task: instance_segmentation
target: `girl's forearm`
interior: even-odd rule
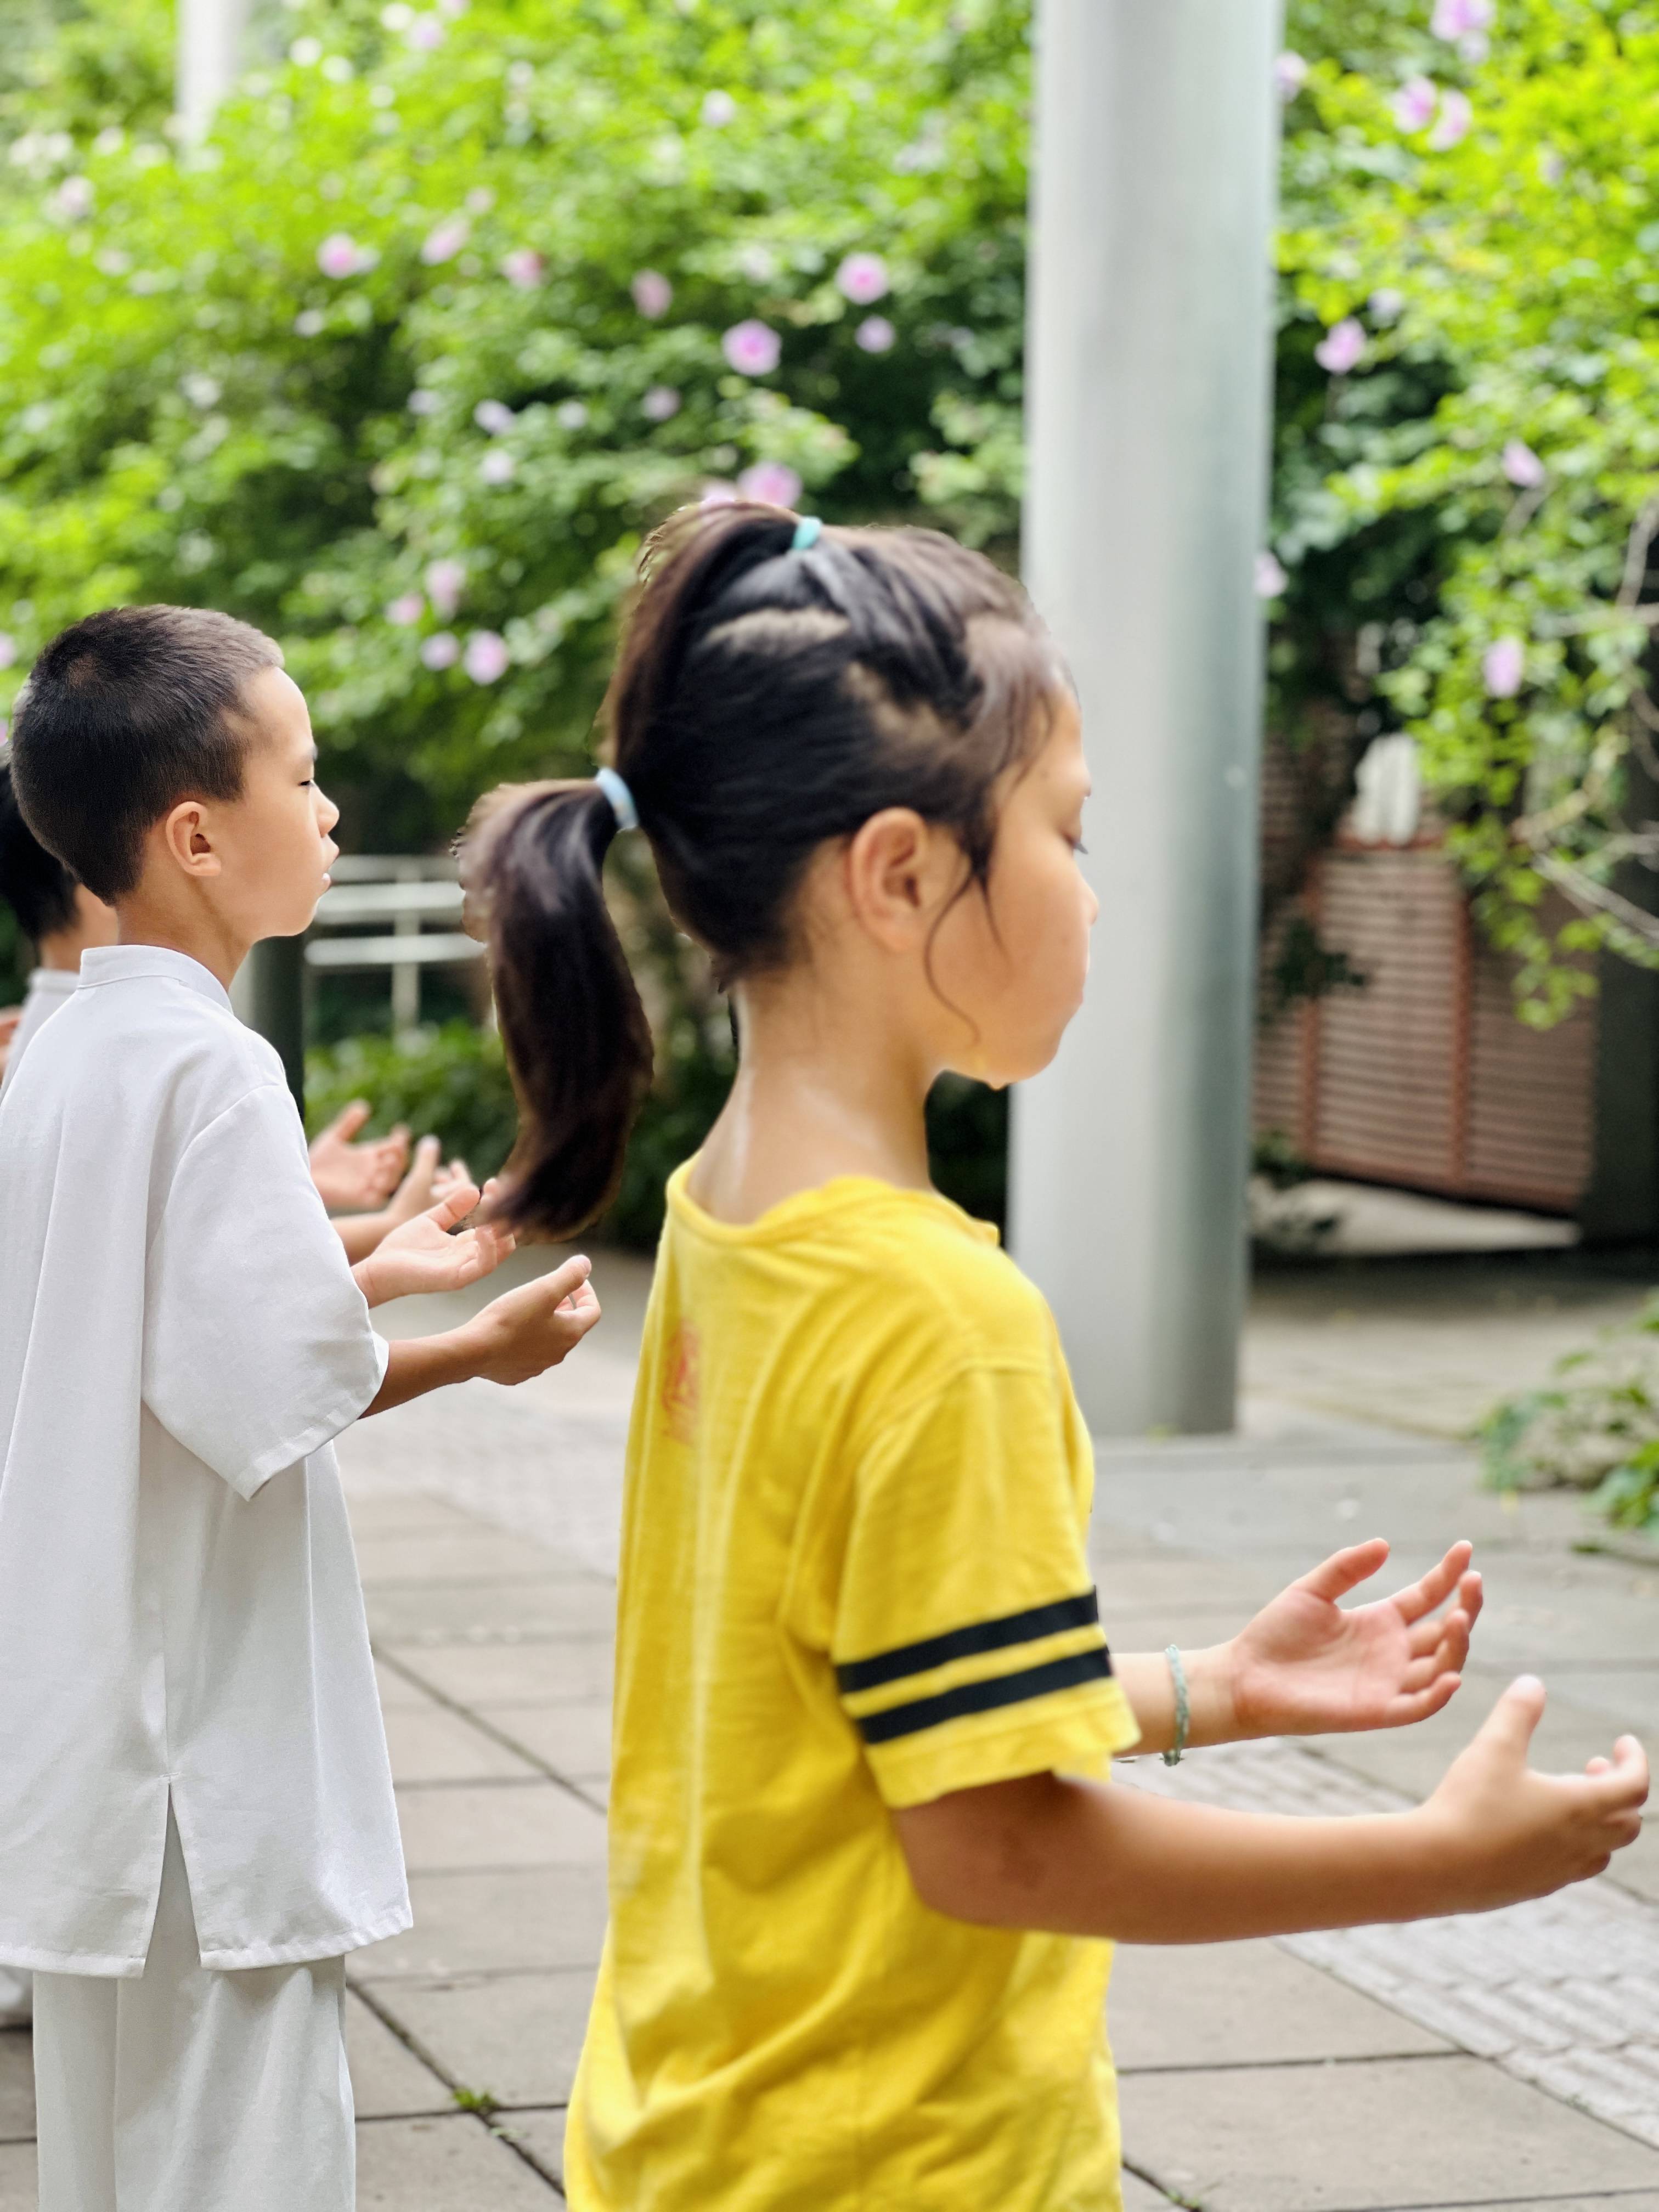
[[[1123,1785],[1107,1787],[1042,1775],[897,1814],[898,1830],[920,1895],[936,1910],[978,1923],[1151,1944],[1215,1942],[1420,1916],[1458,1906],[1450,1871],[1432,1864],[1422,1812],[1333,1820],[1256,1815],[1173,1802]]]
[[[1176,1701],[1170,1663],[1164,1653],[1113,1653],[1113,1668],[1133,1712],[1140,1731],[1139,1753],[1157,1753],[1172,1747],[1175,1737]],[[1189,1721],[1187,1744],[1194,1748],[1238,1740],[1239,1732],[1232,1698],[1225,1645],[1194,1650],[1181,1650],[1188,1686]]]

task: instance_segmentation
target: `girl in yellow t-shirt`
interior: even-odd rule
[[[577,2212],[1105,2211],[1120,2204],[1114,2082],[1102,2024],[1109,1938],[1188,1942],[1462,1911],[1537,1894],[1595,1872],[1637,1833],[1646,1770],[1629,1738],[1582,1778],[1543,1778],[1525,1763],[1542,1689],[1517,1682],[1425,1806],[1395,1817],[1325,1820],[1238,1815],[1104,1786],[1113,1753],[1273,1733],[1400,1725],[1437,1711],[1455,1691],[1480,1593],[1464,1545],[1397,1597],[1345,1611],[1337,1601],[1382,1566],[1386,1544],[1358,1545],[1304,1577],[1231,1642],[1206,1651],[1109,1658],[1085,1558],[1091,1457],[1048,1311],[985,1230],[930,1188],[923,1103],[945,1069],[1006,1085],[1046,1065],[1082,994],[1095,901],[1078,863],[1088,782],[1076,703],[1054,650],[1018,588],[982,559],[928,532],[832,529],[758,506],[682,517],[653,541],[607,707],[614,768],[503,795],[482,814],[465,869],[489,921],[501,1015],[526,1113],[509,1211],[557,1234],[592,1218],[613,1193],[652,1040],[600,891],[601,861],[618,828],[643,830],[678,922],[708,950],[737,1006],[742,1060],[729,1101],[702,1151],[672,1181],[631,1427],[620,1591],[607,1945],[569,2118],[566,2188]]]

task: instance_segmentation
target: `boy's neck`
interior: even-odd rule
[[[222,916],[206,908],[184,913],[137,894],[116,902],[118,945],[153,946],[181,953],[207,969],[228,990],[251,949],[251,944],[228,926]]]

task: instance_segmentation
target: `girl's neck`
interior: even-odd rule
[[[738,1226],[752,1222],[786,1199],[845,1176],[865,1176],[913,1189],[930,1187],[924,1109],[933,1073],[884,1019],[880,1005],[859,1007],[823,991],[787,981],[769,988],[745,988],[738,994],[740,1064],[730,1097],[698,1158],[689,1190],[697,1204],[716,1218]]]

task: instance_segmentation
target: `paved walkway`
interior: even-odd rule
[[[361,2203],[404,2212],[500,2212],[557,2204],[563,2113],[601,1935],[611,1612],[620,1454],[645,1271],[607,1257],[597,1272],[608,1323],[566,1370],[513,1395],[473,1384],[362,1426],[343,1450],[380,1669],[418,1925],[354,1960],[350,2031],[360,2106]],[[1121,1950],[1111,2001],[1125,2118],[1128,2212],[1181,2203],[1217,2212],[1434,2212],[1475,2205],[1523,2212],[1659,2212],[1659,1826],[1605,1880],[1539,1908],[1423,1928],[1178,1951]],[[1403,1576],[1462,1534],[1477,1541],[1491,1595],[1467,1690],[1450,1713],[1413,1733],[1206,1753],[1170,1777],[1158,1761],[1127,1763],[1125,1781],[1227,1802],[1340,1809],[1420,1797],[1511,1673],[1535,1667],[1553,1686],[1540,1755],[1574,1765],[1630,1726],[1659,1744],[1659,1572],[1571,1552],[1579,1508],[1553,1495],[1507,1504],[1477,1490],[1467,1451],[1445,1438],[1467,1404],[1636,1299],[1636,1286],[1533,1273],[1414,1279],[1405,1271],[1273,1279],[1259,1294],[1246,1364],[1256,1389],[1243,1438],[1103,1448],[1093,1549],[1113,1638],[1121,1648],[1213,1640],[1326,1549],[1376,1528],[1394,1535]],[[26,2038],[0,2036],[0,2212],[33,2208]]]

